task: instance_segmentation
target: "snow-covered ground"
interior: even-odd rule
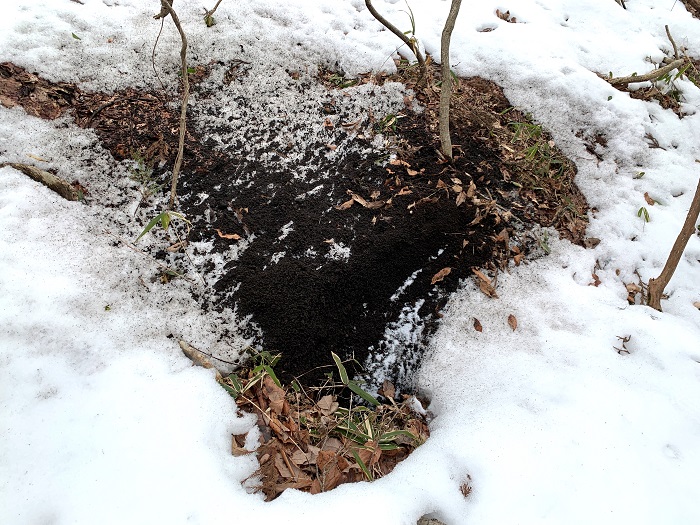
[[[625,284],[658,275],[688,209],[700,170],[700,89],[681,79],[684,117],[617,91],[594,74],[642,74],[671,52],[664,24],[691,56],[700,57],[700,24],[677,1],[627,0],[625,11],[614,0],[484,1],[464,3],[452,40],[453,68],[462,76],[481,75],[502,85],[512,103],[535,116],[579,167],[578,182],[593,209],[588,235],[602,239],[595,249],[585,250],[550,236],[551,256],[529,262],[498,278],[499,299],[488,299],[469,282],[452,298],[417,382],[432,397],[432,437],[389,476],[376,482],[347,485],[317,497],[289,490],[271,504],[247,492],[240,482],[256,470],[255,458],[230,456],[230,434],[245,432],[253,423],[215,382],[211,372],[191,366],[175,342],[178,336],[204,348],[215,347],[223,319],[200,313],[183,280],[165,287],[139,278],[152,274],[152,260],[115,242],[113,234],[138,234],[137,224],[129,231],[128,207],[104,208],[128,182],[126,167],[113,162],[91,132],[76,128],[67,117],[51,123],[27,116],[21,109],[0,109],[0,162],[28,162],[30,154],[90,185],[96,205],[70,204],[11,168],[0,168],[0,523],[11,525],[119,523],[353,523],[410,524],[429,513],[448,524],[700,523],[700,311],[692,304],[700,299],[700,237],[692,237],[669,288],[663,312],[627,304]],[[348,75],[389,66],[398,41],[368,14],[361,0],[222,1],[214,28],[203,25],[201,1],[181,0],[174,2],[190,39],[192,63],[231,59],[243,50],[271,71],[338,64]],[[112,90],[129,86],[157,88],[149,57],[160,24],[152,20],[159,3],[133,0],[41,0],[2,7],[0,61],[11,61],[54,81],[78,82],[86,89]],[[439,36],[450,2],[412,0],[417,33],[428,52],[439,56]],[[178,67],[179,38],[168,19],[156,59],[165,82],[174,83]],[[376,7],[405,30],[410,27],[404,2],[375,0]],[[584,139],[600,133],[608,139],[600,161],[586,151]],[[494,10],[509,11],[518,24],[498,19]],[[459,490],[470,475],[473,491],[466,499]],[[642,205],[649,210],[650,223],[637,216]],[[510,313],[518,319],[515,332],[507,325]],[[627,354],[615,350],[628,335]],[[647,135],[653,136],[662,148],[650,148]],[[474,317],[483,324],[483,333],[473,329]],[[645,191],[658,203],[646,205]],[[593,271],[602,283],[591,287]]]

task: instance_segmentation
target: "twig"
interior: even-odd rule
[[[679,262],[686,245],[696,229],[695,225],[700,215],[700,179],[684,224],[672,248],[667,261],[659,277],[655,279],[651,278],[648,284],[648,291],[647,304],[657,310],[661,311],[661,306],[660,302],[665,288],[671,279]]]
[[[461,0],[452,0],[451,7],[442,33],[441,42],[441,57],[442,79],[439,107],[439,130],[442,154],[451,161],[453,157],[453,153],[450,132],[450,102],[452,91],[452,76],[449,53],[451,37],[459,11],[461,4]]]
[[[419,49],[415,39],[410,39],[402,32],[387,20],[375,9],[370,0],[365,0],[366,6],[372,15],[383,25],[403,41],[415,55],[418,61],[422,71],[425,71],[426,64],[423,56]]]
[[[668,38],[672,45],[674,52],[674,57],[677,61],[680,58],[677,46],[670,32],[669,27],[668,25],[665,25],[665,30]]]
[[[218,0],[214,8],[206,12],[204,16],[205,21],[211,17],[212,17],[215,12],[218,8],[222,0]],[[209,25],[208,21],[206,25]]]
[[[656,80],[674,69],[679,67],[685,63],[685,59],[678,59],[665,66],[643,75],[633,75],[624,77],[620,77],[605,79],[612,85],[625,85],[633,83],[639,83],[652,80]]]
[[[41,183],[65,199],[71,201],[77,201],[79,197],[78,191],[67,182],[53,174],[30,165],[17,163],[1,163],[0,168],[9,166],[23,173],[34,180]]]
[[[168,210],[172,210],[174,206],[177,189],[177,183],[181,167],[184,154],[184,145],[186,129],[186,116],[189,93],[189,84],[187,62],[187,39],[177,15],[172,6],[172,0],[161,0],[162,11],[155,18],[163,18],[164,9],[170,14],[177,29],[180,35],[182,43],[180,56],[181,56],[183,87],[183,91],[180,121],[180,130],[179,137],[178,152],[173,170],[173,174],[170,199],[168,206]]]
[[[158,43],[164,27],[164,18],[161,18],[161,26],[154,44],[152,51],[151,62],[154,73],[156,77],[159,82],[164,93],[167,91],[158,72],[156,67],[155,60],[155,54]]]

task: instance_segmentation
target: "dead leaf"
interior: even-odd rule
[[[370,195],[370,197],[374,200],[376,200],[380,195],[380,191],[378,190],[374,190]]]
[[[335,151],[333,150],[337,149],[337,145],[329,143],[330,144],[326,144],[326,148],[330,150],[331,151]]]
[[[362,197],[349,190],[346,192],[351,196],[352,200],[356,201],[357,202],[364,207],[368,207],[368,204],[366,200]]]
[[[395,395],[395,388],[392,382],[388,380],[384,380],[382,387],[378,390],[378,394],[383,396],[389,399],[394,399]]]
[[[404,187],[398,192],[397,196],[401,196],[410,194],[413,192],[408,187]]]
[[[519,266],[525,256],[523,253],[522,253],[515,255],[513,258],[516,265],[517,266]]]
[[[237,234],[226,234],[221,231],[222,230],[216,229],[216,231],[219,237],[226,239],[236,240],[240,240],[241,236]]]
[[[494,298],[499,298],[495,290],[495,289],[491,283],[491,279],[484,274],[476,268],[472,268],[473,273],[479,278],[479,287],[482,292],[489,297]]]
[[[434,284],[443,280],[446,276],[450,274],[451,270],[451,268],[449,267],[445,267],[434,275],[431,280],[431,284],[435,285]]]
[[[327,117],[324,121],[324,127],[327,129],[333,129],[334,127],[334,125],[332,121],[328,118]]]
[[[474,321],[473,325],[475,330],[479,332],[482,332],[483,330],[482,325],[478,319],[474,317]]]
[[[452,191],[455,193],[460,193],[464,190],[463,189],[462,185],[456,184],[455,183],[452,187]]]
[[[349,209],[353,204],[355,202],[353,198],[335,207],[336,209],[341,211]]]
[[[515,316],[511,314],[508,317],[508,323],[512,330],[515,331],[517,327],[517,320]]]
[[[419,172],[415,170],[408,168],[407,169],[407,174],[410,176],[415,176],[419,174]]]
[[[456,200],[456,206],[458,207],[463,203],[465,202],[467,198],[467,194],[463,191],[462,191],[457,195]]]
[[[596,247],[602,241],[598,238],[591,237],[584,239],[584,243],[585,247],[591,249]]]
[[[645,192],[644,194],[644,198],[648,205],[652,206],[654,205],[656,201],[649,196],[648,192]]]
[[[695,301],[697,302],[693,302],[693,306],[699,309],[700,309],[700,301]]]
[[[330,395],[326,395],[321,398],[317,403],[317,405],[323,415],[329,416],[335,412],[338,408],[339,404],[336,400],[335,396]]]
[[[592,277],[594,280],[593,282],[589,284],[589,286],[591,285],[595,287],[598,287],[601,283],[601,281],[596,273],[592,273]]]
[[[408,168],[410,168],[410,164],[408,162],[398,159],[391,159],[389,162],[389,164],[393,165],[397,165],[404,166]]]
[[[476,186],[474,182],[472,181],[471,181],[468,188],[467,193],[467,197],[469,198],[473,198],[476,192]]]

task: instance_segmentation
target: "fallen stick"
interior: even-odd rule
[[[624,77],[620,77],[605,79],[612,85],[627,85],[633,83],[639,83],[652,80],[656,80],[673,70],[681,66],[685,63],[685,59],[678,59],[665,66],[642,75],[633,75]]]
[[[30,165],[17,163],[1,163],[0,167],[4,167],[9,166],[23,173],[36,181],[41,183],[58,194],[65,199],[71,201],[77,201],[79,197],[78,191],[66,181],[50,173]]]

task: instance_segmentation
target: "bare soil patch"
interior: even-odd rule
[[[231,244],[247,238],[249,245],[237,259],[229,261],[214,286],[216,294],[199,298],[203,308],[236,307],[240,315],[250,315],[258,330],[253,334],[267,351],[284,355],[278,367],[283,381],[299,376],[310,385],[321,380],[332,351],[407,388],[422,353],[425,339],[434,329],[450,293],[466,278],[496,285],[498,273],[534,253],[547,252],[546,239],[531,230],[535,225],[554,226],[562,236],[582,245],[588,205],[574,184],[575,166],[560,153],[549,136],[526,116],[513,108],[496,85],[479,78],[461,79],[454,98],[452,128],[456,154],[453,165],[440,160],[435,122],[437,83],[420,84],[413,69],[401,61],[398,76],[364,75],[345,85],[339,72],[328,90],[341,89],[352,97],[352,85],[400,80],[415,89],[414,95],[424,108],[421,113],[406,109],[386,119],[368,113],[359,124],[328,101],[319,101],[317,116],[334,115],[334,124],[327,126],[327,137],[310,146],[294,164],[284,159],[287,139],[267,130],[265,144],[257,137],[240,137],[241,141],[259,142],[259,155],[252,159],[231,147],[223,148],[189,122],[179,194],[180,209],[193,223],[189,241],[211,241],[216,252],[227,253]],[[8,63],[0,66],[0,100],[5,105],[21,104],[29,113],[50,119],[70,108],[78,126],[93,128],[116,160],[130,159],[136,152],[154,165],[154,176],[166,184],[175,157],[179,109],[162,94],[131,90],[110,94],[85,92],[69,84],[51,84]],[[209,67],[198,67],[193,77],[193,91],[201,102],[218,94],[196,81],[207,76]],[[216,89],[226,89],[246,80],[239,63],[218,66],[236,70]],[[340,162],[324,154],[331,148],[350,144]],[[368,128],[389,138],[379,147],[371,133],[362,132]],[[157,256],[170,259],[185,256],[163,252]],[[308,80],[300,79],[298,90],[307,90]],[[381,358],[395,355],[388,366]],[[328,83],[328,71],[319,79]],[[306,177],[294,177],[302,169]]]

